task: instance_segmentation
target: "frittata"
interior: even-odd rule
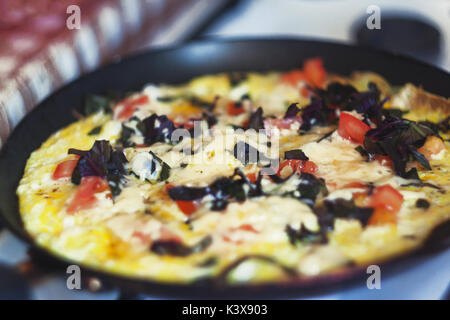
[[[187,283],[204,279],[220,279],[230,284],[292,281],[295,277],[328,274],[350,267],[378,263],[417,248],[434,227],[450,218],[450,162],[448,137],[450,101],[426,92],[410,83],[395,88],[379,75],[369,72],[356,72],[348,78],[327,73],[320,58],[313,58],[304,62],[303,68],[287,72],[251,73],[238,72],[201,76],[181,85],[150,84],[142,90],[119,100],[106,96],[92,96],[87,99],[85,116],[54,134],[30,156],[17,191],[21,214],[26,229],[39,245],[61,256],[91,267],[118,274],[164,282]]]

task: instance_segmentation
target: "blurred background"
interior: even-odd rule
[[[24,115],[46,97],[64,84],[99,66],[142,50],[179,44],[190,40],[228,38],[266,38],[270,37],[313,38],[369,46],[397,53],[401,53],[432,64],[450,72],[450,0],[209,0],[0,0],[0,146]],[[113,290],[94,294],[90,291],[70,292],[65,288],[63,279],[33,270],[33,256],[22,243],[0,227],[0,298],[24,297],[41,298],[116,298],[124,294]],[[436,299],[448,296],[448,284],[450,277],[433,281],[425,270],[409,273],[413,279],[428,277],[419,290],[415,290],[408,273],[388,284],[391,288],[381,294],[355,290],[330,298],[419,298]],[[448,253],[434,262],[441,265],[450,259]]]

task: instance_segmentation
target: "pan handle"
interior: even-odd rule
[[[207,30],[220,18],[236,7],[239,4],[240,0],[226,0],[221,2],[224,3],[220,5],[215,12],[191,32],[183,41],[188,42],[198,40],[205,38],[204,34],[206,30]]]

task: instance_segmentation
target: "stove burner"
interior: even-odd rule
[[[441,34],[437,27],[419,17],[396,16],[392,15],[385,18],[381,15],[381,29],[377,29],[369,30],[366,25],[366,20],[362,23],[358,23],[354,33],[358,44],[379,48],[389,51],[401,53],[434,63],[439,59],[441,52],[442,40]]]

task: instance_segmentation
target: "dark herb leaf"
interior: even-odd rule
[[[219,260],[217,257],[212,257],[208,258],[204,261],[198,264],[197,265],[197,266],[205,268],[211,267],[217,265],[217,264]]]
[[[102,129],[102,125],[98,126],[89,131],[88,134],[90,136],[94,135],[98,135],[101,131]]]
[[[250,163],[253,164],[266,165],[270,163],[270,159],[266,155],[255,148],[244,142],[240,141],[234,146],[233,153],[234,157],[246,165]]]
[[[430,168],[428,161],[416,150],[424,144],[427,136],[435,135],[433,129],[423,123],[418,123],[405,119],[394,117],[386,117],[376,128],[368,131],[364,141],[364,149],[371,155],[379,154],[389,156],[393,162],[395,173],[402,177],[406,177],[406,172],[405,170],[407,162],[414,159],[420,162],[426,168]]]
[[[284,116],[284,118],[288,118],[297,117],[298,113],[301,111],[299,107],[298,109],[298,103],[292,103],[288,108]]]
[[[133,147],[135,146],[135,143],[131,141],[130,140],[131,136],[135,133],[134,129],[128,127],[123,124],[122,125],[122,129],[120,139],[119,137],[118,141],[124,148]]]
[[[420,180],[420,178],[418,174],[418,172],[416,168],[413,168],[411,169],[407,172],[406,173],[404,178],[406,179],[413,180]]]
[[[416,207],[419,208],[425,209],[425,210],[429,208],[430,207],[430,203],[425,199],[418,199],[416,202]]]
[[[300,182],[297,188],[298,193],[299,191],[299,196],[295,196],[295,191],[293,196],[311,207],[313,207],[318,196],[320,193],[324,196],[328,195],[328,191],[324,180],[320,178],[316,178],[314,175],[306,173],[301,173],[300,178]]]
[[[88,95],[86,98],[84,110],[86,116],[102,111],[105,113],[112,113],[111,104],[113,102],[109,98],[97,95]]]
[[[326,229],[333,229],[334,218],[341,218],[356,219],[360,221],[363,226],[366,226],[373,212],[373,208],[364,207],[360,207],[356,206],[353,200],[348,200],[340,198],[333,200],[325,200],[322,206],[315,208],[314,212],[318,215],[319,220],[319,224]]]
[[[332,109],[337,108],[348,111],[355,111],[364,115],[364,120],[366,123],[369,119],[376,123],[380,123],[382,120],[382,107],[386,100],[380,102],[380,91],[374,83],[369,83],[367,91],[359,92],[352,86],[347,84],[343,84],[335,82],[328,85],[326,90],[320,89],[316,91],[316,95],[321,98],[324,104]]]
[[[249,94],[247,93],[245,94],[243,94],[240,98],[241,101],[246,100],[251,100],[251,98]]]
[[[260,106],[255,112],[251,114],[249,120],[248,125],[248,129],[252,129],[257,130],[264,129],[264,125],[263,110]]]
[[[207,111],[212,112],[215,108],[217,100],[217,98],[210,102],[202,100],[197,97],[189,97],[191,98],[187,98],[187,99],[190,103],[196,107],[207,110]]]
[[[207,123],[209,128],[212,128],[216,123],[217,125],[217,119],[216,117],[213,113],[209,112],[205,112],[202,114],[203,118],[204,119],[205,119]]]
[[[164,103],[170,103],[180,98],[180,96],[166,96],[164,97],[157,97],[157,101]]]
[[[403,115],[408,113],[409,111],[406,110],[406,111],[399,109],[394,108],[390,108],[388,109],[384,109],[382,110],[382,114],[386,117],[396,117],[400,118],[404,116]]]
[[[318,143],[330,137],[335,131],[336,130],[333,130],[329,132],[324,135],[318,140],[317,139],[317,143]]]
[[[425,156],[420,153],[412,148],[410,146],[410,150],[409,150],[415,159],[424,167],[429,170],[431,170],[431,167],[428,161],[425,157]]]
[[[184,186],[175,186],[177,187],[173,187],[168,190],[169,197],[173,200],[178,201],[178,200],[185,201],[191,201],[201,199],[208,194],[207,192],[207,188],[190,187]]]
[[[247,74],[242,72],[232,72],[228,74],[228,76],[230,81],[231,87],[234,87],[239,85],[239,84],[247,79]]]
[[[183,244],[177,241],[171,240],[160,240],[153,242],[151,247],[151,251],[159,255],[167,255],[183,257],[189,256],[189,255],[201,252],[211,245],[212,241],[212,236],[207,236],[200,241],[196,244],[190,247]]]
[[[296,159],[294,160],[299,160],[308,161],[309,159],[301,149],[296,149],[294,150],[286,151],[285,154],[285,159],[287,160]]]
[[[328,240],[325,232],[312,232],[302,226],[301,226],[300,230],[296,230],[289,225],[287,225],[285,230],[287,234],[289,240],[292,245],[295,246],[303,244],[308,244],[317,243],[324,244],[328,242]]]
[[[262,193],[260,184],[262,176],[258,176],[257,182],[253,183],[239,170],[237,168],[233,176],[220,178],[207,187],[201,188],[196,187],[178,186],[170,188],[168,192],[169,196],[172,200],[192,201],[201,199],[207,195],[211,195],[213,199],[211,203],[211,210],[218,211],[224,210],[227,206],[229,202],[236,201],[244,201],[248,197],[260,196]],[[243,187],[247,184],[247,188]]]
[[[439,130],[445,133],[447,133],[450,129],[450,116],[447,116],[447,118],[439,123],[438,126],[439,126]]]
[[[368,154],[366,150],[361,146],[357,146],[355,149],[361,156],[365,158],[366,157],[368,157]]]
[[[327,105],[338,106],[349,106],[352,101],[352,96],[358,92],[353,86],[346,84],[342,84],[338,82],[332,82],[327,86],[326,90],[320,89],[316,90],[316,94],[323,99],[323,100]]]
[[[311,103],[307,106],[302,109],[302,115],[301,115],[303,122],[301,128],[304,131],[309,131],[313,126],[317,125],[322,126],[326,126],[336,122],[337,118],[334,110],[328,108],[326,104],[320,99],[312,98]]]
[[[144,137],[144,142],[149,146],[157,142],[170,143],[172,134],[175,129],[173,122],[164,115],[160,116],[154,114],[149,117],[143,120],[141,125],[137,128],[143,133]]]
[[[120,192],[123,185],[125,183],[124,176],[126,172],[124,164],[128,162],[122,151],[113,150],[109,142],[105,140],[95,141],[93,146],[89,151],[85,151],[74,149],[69,149],[69,154],[75,154],[81,157],[80,158],[72,174],[72,183],[79,185],[82,177],[91,176],[99,176],[107,179],[111,189],[113,196],[117,196]]]

